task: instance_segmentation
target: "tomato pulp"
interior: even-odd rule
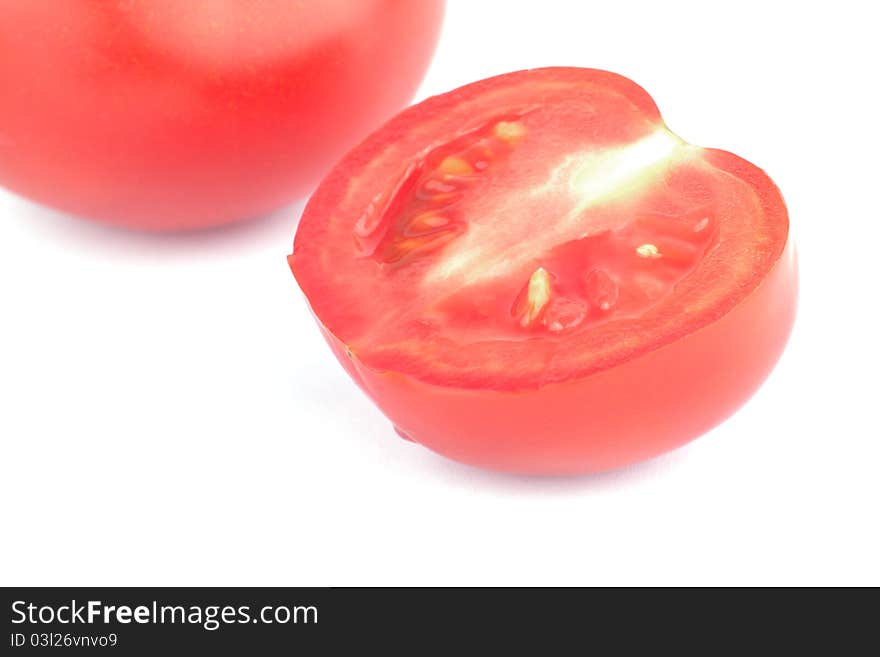
[[[436,44],[444,6],[443,0],[157,0],[67,0],[63,2],[0,1],[0,182],[15,192],[72,213],[137,228],[157,230],[194,229],[260,216],[306,194],[338,157],[353,143],[405,105],[415,92]]]
[[[778,189],[762,170],[730,153],[690,145],[668,130],[648,93],[624,77],[592,69],[550,68],[511,73],[465,86],[405,110],[358,146],[330,173],[307,204],[289,263],[339,361],[403,435],[453,459],[488,468],[525,473],[577,473],[610,469],[657,455],[691,440],[727,417],[760,385],[783,350],[795,316],[797,275],[786,210]]]

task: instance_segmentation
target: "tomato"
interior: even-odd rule
[[[334,161],[351,145],[407,103],[416,90],[436,44],[444,3],[440,0],[67,0],[63,2],[7,0],[0,2],[0,183],[20,194],[68,212],[141,229],[194,229],[257,217],[307,193]]]
[[[453,459],[488,468],[523,473],[580,473],[614,468],[674,449],[713,427],[740,406],[763,381],[782,352],[796,314],[796,268],[785,206],[777,188],[762,170],[732,154],[690,145],[670,132],[648,94],[623,76],[591,69],[549,68],[511,73],[475,83],[409,108],[378,130],[337,165],[309,200],[296,235],[290,265],[329,343],[346,370],[392,421],[400,434]]]

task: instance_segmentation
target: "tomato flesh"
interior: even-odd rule
[[[691,411],[705,431],[707,416],[720,420],[718,408],[730,410],[754,390],[780,352],[794,317],[795,269],[787,250],[788,220],[779,192],[762,171],[730,154],[689,145],[668,130],[648,94],[623,77],[587,69],[540,69],[510,74],[471,85],[411,108],[379,130],[337,166],[309,203],[297,234],[291,266],[326,334],[346,367],[406,436],[460,459],[502,469],[531,472],[582,471],[613,467],[695,437],[683,428],[659,440],[650,435],[663,425],[643,426],[642,449],[597,452],[597,430],[584,407],[614,404],[599,387],[572,397],[571,387],[649,358],[736,314],[777,268],[786,272],[776,307],[789,309],[772,329],[744,316],[753,354],[766,341],[768,355],[739,377],[727,397]],[[524,433],[527,417],[510,426],[511,409],[443,413],[427,426],[419,417],[434,416],[433,407],[448,408],[450,391],[485,399],[498,396],[514,407],[530,396],[572,400],[555,430]],[[400,397],[412,395],[414,387],[425,388],[404,412],[398,409]],[[635,376],[652,381],[664,373],[647,370]],[[548,426],[549,418],[536,407],[538,426]],[[624,420],[603,430],[625,434]],[[558,454],[560,441],[578,448]],[[499,441],[508,447],[479,448]],[[521,454],[511,446],[529,444]],[[658,409],[673,416],[678,408]],[[456,445],[468,445],[462,457]]]

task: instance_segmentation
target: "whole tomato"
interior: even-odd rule
[[[325,171],[346,149],[411,99],[426,69],[437,40],[443,12],[443,0],[1,0],[0,5],[0,184],[22,195],[75,214],[142,229],[181,230],[201,228],[260,216],[306,193]]]

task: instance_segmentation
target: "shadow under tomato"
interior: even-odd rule
[[[491,489],[515,493],[562,495],[609,490],[634,485],[669,475],[686,461],[690,444],[648,460],[609,471],[588,474],[552,476],[546,475],[523,475],[490,471],[453,461],[433,453],[414,443],[413,448],[425,451],[425,468],[431,471],[430,475],[442,478],[454,485],[460,485],[482,489]]]
[[[306,201],[302,199],[263,216],[207,229],[175,232],[152,232],[123,227],[74,216],[38,204],[0,189],[0,194],[9,194],[7,214],[26,228],[40,234],[41,238],[69,243],[71,247],[92,250],[106,250],[125,255],[175,258],[181,256],[208,254],[222,255],[269,247],[277,249],[281,258],[291,248],[293,237]]]

